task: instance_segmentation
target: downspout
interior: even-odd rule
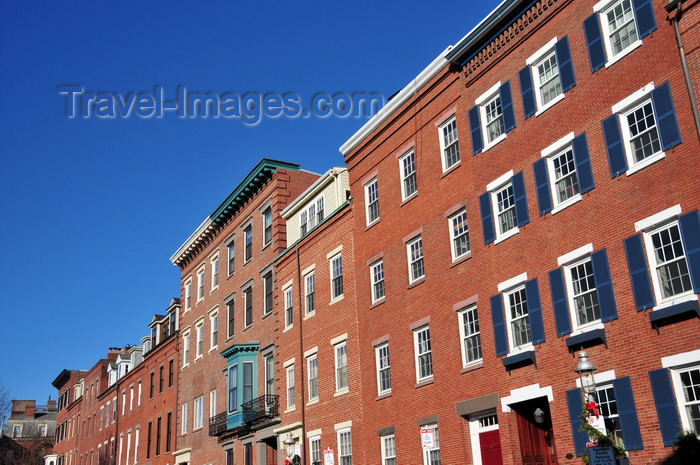
[[[700,141],[700,118],[698,114],[698,110],[692,86],[684,49],[678,24],[683,14],[682,7],[682,0],[678,0],[666,6],[667,13],[670,13],[675,7],[676,11],[675,16],[668,20],[673,24],[681,60],[685,80],[690,100],[691,106],[696,128],[696,135]]]
[[[298,241],[295,247],[297,274],[298,291],[299,338],[299,350],[301,370],[301,430],[300,445],[304,444],[304,439],[306,434],[305,415],[305,394],[304,390],[305,382],[305,372],[306,364],[304,359],[303,340],[303,322],[302,299],[302,289],[299,247],[301,241]],[[307,459],[306,448],[301,446],[300,450],[301,456],[304,457],[304,463],[311,462]]]

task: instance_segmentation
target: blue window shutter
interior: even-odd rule
[[[531,67],[526,65],[524,68],[519,71],[519,79],[523,104],[524,118],[526,119],[531,116],[536,112],[536,103],[532,80]]]
[[[579,389],[566,390],[566,396],[570,420],[576,455],[581,456],[587,453],[587,447],[586,445],[589,440],[588,434],[580,430],[583,421],[578,417],[582,414],[583,404],[582,395]]]
[[[558,337],[571,334],[571,320],[569,310],[568,300],[564,282],[563,270],[559,267],[549,272],[549,280],[556,327]]]
[[[524,182],[524,176],[522,170],[512,177],[512,182],[515,204],[517,226],[522,226],[530,222],[527,204],[527,200]]]
[[[646,258],[642,242],[641,233],[624,240],[624,243],[636,307],[637,312],[654,307],[654,300],[648,270]]]
[[[637,416],[637,414],[629,376],[612,381],[614,391],[617,403],[619,417],[624,444],[627,450],[639,450],[643,449],[643,444]]]
[[[667,150],[672,147],[681,143],[681,137],[671,94],[669,82],[665,83],[654,89],[650,93],[660,140],[661,142],[662,150]]]
[[[641,39],[645,37],[650,33],[656,29],[656,23],[652,4],[650,0],[633,0],[636,25],[638,30],[638,37]]]
[[[516,125],[515,121],[514,106],[513,108],[510,80],[500,86],[499,92],[501,103],[503,117],[505,128],[506,133],[513,129]]]
[[[586,132],[574,138],[572,142],[572,146],[576,167],[576,171],[579,184],[580,193],[582,194],[587,192],[594,188],[594,183],[588,148]]]
[[[602,321],[607,322],[618,318],[616,305],[609,268],[608,260],[606,248],[591,254],[591,259],[595,284]]]
[[[540,344],[546,341],[545,336],[539,290],[537,277],[535,279],[525,282],[525,288],[528,312],[528,316],[530,323],[530,327],[532,335],[532,344]]]
[[[483,139],[481,131],[481,126],[479,108],[478,106],[474,106],[468,112],[472,142],[473,152],[474,155],[478,154],[483,148]]]
[[[482,219],[482,227],[484,239],[484,244],[487,245],[495,240],[495,235],[491,202],[490,193],[489,191],[479,196],[479,201]]]
[[[541,158],[533,164],[533,171],[536,188],[539,212],[540,216],[552,210],[552,202],[547,171],[546,158]]]
[[[700,292],[700,214],[697,209],[679,217],[679,223],[682,241],[693,287],[695,293]]]
[[[559,70],[560,80],[562,88],[562,93],[567,91],[576,85],[573,65],[570,52],[568,36],[565,36],[555,43],[555,53]]]
[[[624,150],[618,115],[614,114],[602,121],[603,131],[610,169],[611,177],[614,178],[628,169]]]
[[[681,432],[681,425],[669,372],[670,371],[666,368],[650,371],[649,375],[652,392],[657,412],[658,419],[664,446],[672,446],[676,438],[677,433]]]
[[[583,23],[591,70],[593,74],[606,63],[606,56],[599,21],[598,14],[596,13],[588,17]]]
[[[502,295],[500,294],[494,296],[490,298],[492,319],[494,332],[496,355],[499,357],[508,353],[508,344],[504,319]]]

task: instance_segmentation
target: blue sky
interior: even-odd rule
[[[151,316],[165,309],[171,297],[179,296],[179,271],[168,259],[263,156],[301,163],[302,168],[321,173],[343,161],[338,149],[366,120],[357,118],[275,118],[251,127],[234,118],[178,118],[174,112],[160,118],[66,118],[66,97],[58,93],[58,85],[78,85],[88,91],[120,94],[151,92],[160,85],[167,99],[174,100],[179,85],[192,92],[237,93],[295,92],[306,102],[317,92],[378,92],[387,97],[406,85],[448,45],[454,44],[496,6],[498,1],[389,2],[367,1],[344,2],[130,1],[53,2],[0,0],[0,267],[0,381],[14,398],[45,400],[57,397],[51,383],[62,369],[88,369],[113,346],[136,344],[147,332]]]

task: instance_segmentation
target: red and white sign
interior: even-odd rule
[[[323,451],[324,459],[324,465],[334,465],[334,450],[332,449],[327,449]]]
[[[426,449],[430,449],[434,447],[434,428],[421,428],[420,430],[422,445],[422,447]]]

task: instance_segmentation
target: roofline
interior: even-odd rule
[[[189,252],[202,240],[218,227],[224,224],[245,202],[251,196],[257,192],[255,182],[266,181],[279,169],[284,169],[292,171],[299,171],[301,165],[294,163],[267,158],[262,158],[258,163],[217,208],[213,213],[208,216],[170,258],[171,262],[177,266],[184,256]]]
[[[334,166],[323,174],[310,186],[291,202],[288,206],[284,208],[280,214],[283,218],[287,219],[287,215],[291,215],[296,211],[297,207],[305,201],[306,197],[325,186],[328,183],[335,177],[341,173],[347,171],[347,167]]]

